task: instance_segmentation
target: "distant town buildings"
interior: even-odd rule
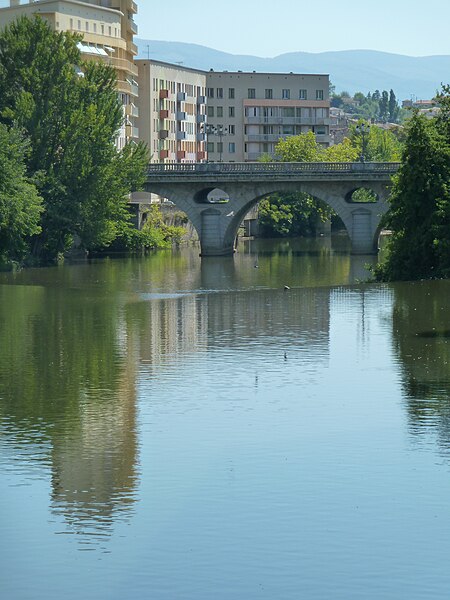
[[[139,134],[136,124],[137,112],[136,100],[138,96],[137,67],[133,60],[137,53],[137,48],[133,41],[137,28],[133,18],[138,9],[134,0],[29,0],[25,2],[18,0],[9,0],[9,6],[0,9],[0,29],[20,17],[38,14],[48,22],[54,30],[83,34],[83,41],[78,44],[84,60],[102,61],[114,67],[117,73],[117,88],[124,110],[124,123],[117,140],[117,147],[122,148],[128,140],[138,140]]]
[[[137,60],[140,89],[138,101],[140,139],[146,143],[149,149],[152,162],[192,162],[206,160],[206,99],[205,95],[206,79],[205,72],[167,63],[150,60]]]
[[[331,142],[330,129],[329,75],[315,75],[202,71],[153,60],[138,60],[140,89],[138,125],[141,137],[149,146],[153,161],[190,162],[208,159],[214,161],[253,161],[265,154],[273,155],[277,140],[313,130],[319,143],[327,147]]]
[[[407,100],[402,100],[402,108],[411,109],[417,109],[421,113],[429,117],[434,117],[438,114],[440,109],[438,104],[435,99],[427,100],[416,100],[411,99]]]

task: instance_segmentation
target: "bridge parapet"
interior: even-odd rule
[[[344,162],[317,163],[307,162],[274,162],[272,163],[153,163],[148,165],[147,176],[149,180],[157,179],[166,181],[185,180],[204,180],[214,178],[240,180],[258,180],[269,178],[289,179],[293,178],[308,179],[360,179],[371,180],[388,179],[398,170],[400,163],[384,162],[358,162],[354,163]]]

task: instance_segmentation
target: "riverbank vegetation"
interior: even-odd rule
[[[127,198],[131,192],[142,188],[148,156],[143,144],[129,144],[119,151],[115,143],[123,121],[123,112],[116,88],[116,73],[112,67],[103,63],[83,62],[77,44],[82,38],[76,34],[54,32],[44,20],[37,16],[32,19],[21,18],[4,29],[0,35],[0,134],[1,140],[0,211],[0,255],[3,263],[14,261],[39,264],[55,261],[69,249],[75,239],[81,248],[88,250],[109,246],[120,236],[124,239],[141,237],[143,247],[150,242],[147,233],[132,233]]]
[[[392,232],[384,260],[378,265],[374,272],[377,279],[382,281],[409,280],[427,278],[450,278],[450,86],[444,86],[442,92],[438,97],[440,112],[436,118],[428,118],[416,112],[412,117],[407,126],[401,166],[395,177],[390,198],[390,208],[383,220],[383,226]]]

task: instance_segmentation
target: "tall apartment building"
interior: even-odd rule
[[[206,74],[208,139],[207,144],[208,160],[239,161],[255,161],[263,154],[273,155],[275,146],[279,139],[310,131],[314,131],[318,143],[326,146],[330,145],[329,90],[329,75],[323,75],[262,73],[232,72],[219,72],[211,71]]]
[[[83,35],[83,41],[78,44],[84,60],[103,61],[113,66],[117,73],[117,87],[124,110],[125,121],[116,144],[121,149],[127,140],[138,139],[136,120],[138,113],[136,102],[138,96],[137,67],[133,62],[137,52],[137,48],[133,41],[137,28],[133,18],[137,11],[137,3],[131,0],[29,0],[25,2],[18,0],[9,0],[9,5],[0,9],[0,28],[12,22],[20,16],[38,14],[48,21],[54,30],[78,33]]]
[[[140,91],[138,101],[139,116],[138,123],[140,139],[148,145],[152,162],[198,162],[206,159],[206,99],[205,94],[206,74],[202,71],[153,60],[137,60]]]

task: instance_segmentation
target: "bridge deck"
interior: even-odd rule
[[[262,163],[153,163],[148,165],[147,176],[149,182],[169,182],[219,180],[242,180],[251,181],[269,179],[339,180],[344,179],[387,180],[398,170],[400,163],[377,162],[337,163],[284,162]]]

